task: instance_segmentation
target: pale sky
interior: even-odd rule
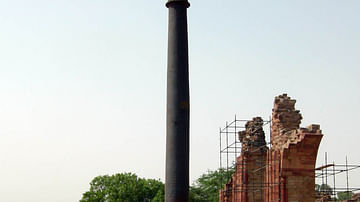
[[[165,180],[165,124],[167,29],[167,10],[163,1],[138,0],[134,1],[56,0],[0,0],[0,189],[0,202],[11,202],[35,201],[40,202],[61,202],[78,201],[89,188],[89,182],[98,175],[132,172],[142,177]],[[190,89],[191,95],[191,132],[190,175],[192,181],[208,170],[218,169],[219,163],[219,148],[218,129],[235,117],[248,120],[255,116],[261,116],[265,119],[270,116],[274,97],[285,92],[297,101],[297,107],[303,115],[302,127],[314,123],[320,124],[324,134],[319,150],[318,165],[323,163],[324,151],[328,152],[330,162],[345,163],[346,154],[351,164],[360,164],[358,126],[360,122],[360,1],[356,0],[287,0],[271,1],[265,0],[193,1],[189,10]],[[350,185],[360,187],[360,170],[350,173]]]

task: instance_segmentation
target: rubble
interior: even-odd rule
[[[263,121],[261,117],[256,117],[252,119],[253,120],[247,122],[245,126],[245,130],[239,132],[239,139],[242,144],[242,151],[247,151],[252,149],[250,148],[256,148],[266,146],[265,135],[264,131],[263,130]]]

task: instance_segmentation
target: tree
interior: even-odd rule
[[[339,200],[341,201],[346,200],[350,200],[352,198],[353,192],[349,191],[350,192],[345,191],[343,192],[339,192],[337,193],[338,199]]]
[[[164,202],[164,184],[159,180],[139,178],[135,174],[129,173],[124,173],[120,174],[116,174],[111,176],[106,175],[95,177],[90,183],[90,190],[84,193],[80,202],[129,202],[127,201],[136,202]],[[189,198],[191,202],[218,202],[219,191],[230,178],[234,172],[234,168],[230,168],[229,170],[223,169],[219,169],[214,171],[210,171],[200,176],[190,188],[189,193]]]
[[[190,188],[190,201],[197,202],[218,202],[219,200],[219,191],[224,185],[234,172],[234,168],[230,168],[229,170],[224,169],[220,169],[213,171],[209,171],[206,173],[200,176],[200,178],[196,180],[196,182]]]
[[[332,189],[329,185],[325,184],[320,184],[322,185],[316,184],[315,185],[315,191],[319,194],[326,194],[331,195],[332,193]]]
[[[151,201],[152,202],[163,202],[165,201],[165,197],[163,196],[165,196],[164,185],[161,186],[161,187],[157,192],[155,196]]]
[[[117,174],[110,176],[107,175],[95,177],[90,184],[90,190],[84,193],[82,198],[79,202],[122,202],[128,201],[141,202],[148,201],[157,202],[164,201],[163,192],[164,194],[164,184],[159,180],[139,178],[135,174],[127,173],[123,173],[121,174]]]

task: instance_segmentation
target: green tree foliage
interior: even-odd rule
[[[322,185],[316,184],[315,185],[315,191],[320,194],[332,194],[332,189],[329,185],[325,184],[320,184]]]
[[[349,191],[350,192],[345,191],[343,192],[338,192],[337,194],[338,200],[342,201],[345,200],[350,200],[352,198],[353,192]]]
[[[165,196],[164,185],[162,184],[161,188],[158,190],[155,196],[151,201],[152,202],[164,202],[165,200]]]
[[[107,175],[95,177],[90,184],[90,190],[83,194],[83,196],[80,202],[144,202],[164,202],[164,185],[161,181],[150,179],[145,179],[137,177],[135,174],[127,173],[123,173],[121,174],[117,174],[110,176]],[[200,176],[189,190],[189,197],[191,202],[218,202],[219,190],[223,188],[224,185],[231,177],[234,172],[233,167],[228,170],[224,169],[219,169],[214,171],[210,171]]]
[[[228,170],[224,169],[220,169],[213,171],[209,171],[206,173],[200,176],[200,177],[190,188],[190,192],[189,197],[191,202],[218,202],[219,200],[219,190],[223,188],[224,185],[234,172],[234,168],[232,168]]]
[[[160,181],[152,179],[146,179],[137,177],[135,174],[127,173],[117,174],[110,176],[107,175],[95,177],[90,184],[90,190],[83,194],[83,196],[80,202],[145,202],[143,201],[159,202],[164,201],[164,184]]]

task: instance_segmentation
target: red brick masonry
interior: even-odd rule
[[[219,202],[268,202],[272,201],[293,202],[297,201],[302,202],[315,202],[315,167],[318,148],[322,138],[322,134],[319,125],[311,125],[306,128],[299,128],[302,117],[299,111],[294,109],[296,100],[292,99],[285,94],[275,97],[274,106],[272,114],[271,138],[271,143],[272,147],[270,149],[266,146],[264,133],[262,127],[263,122],[261,118],[257,117],[250,121],[246,125],[246,130],[239,132],[239,138],[242,143],[242,149],[241,154],[237,159],[236,168],[231,180],[225,185],[223,190],[220,190],[219,197]]]

